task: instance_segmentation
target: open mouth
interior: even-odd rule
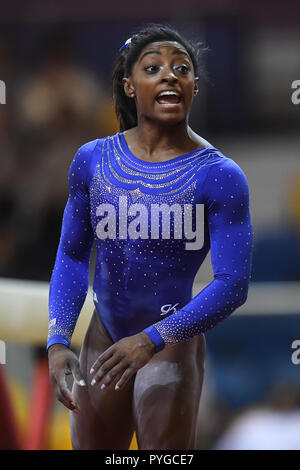
[[[181,96],[179,93],[171,91],[163,91],[165,92],[161,92],[156,98],[156,100],[159,104],[166,105],[173,105],[177,104],[181,102]]]

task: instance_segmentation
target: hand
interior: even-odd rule
[[[92,366],[90,373],[94,375],[91,385],[97,385],[103,379],[101,389],[107,388],[115,378],[119,379],[114,390],[122,389],[132,376],[151,359],[155,352],[155,346],[148,336],[145,332],[141,332],[141,333],[121,339],[110,347],[103,353],[99,357]]]
[[[68,388],[67,385],[65,376],[72,374],[76,383],[81,386],[85,386],[86,385],[80,370],[79,361],[76,355],[67,347],[61,344],[53,344],[48,350],[48,356],[50,380],[54,388],[58,400],[65,406],[76,413],[80,412],[79,407]]]

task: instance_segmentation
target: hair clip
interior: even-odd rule
[[[120,53],[123,49],[124,49],[128,47],[131,42],[131,38],[127,39],[125,43],[119,50]]]

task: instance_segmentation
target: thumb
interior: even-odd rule
[[[77,357],[75,357],[70,360],[69,364],[74,380],[78,385],[82,386],[86,386],[86,384],[80,369],[80,366],[79,361]]]

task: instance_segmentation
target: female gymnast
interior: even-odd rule
[[[69,179],[69,196],[64,212],[60,241],[50,284],[48,350],[50,378],[58,398],[70,411],[72,445],[74,449],[128,449],[135,430],[139,449],[195,449],[197,416],[204,372],[205,346],[204,332],[216,326],[246,301],[251,269],[253,235],[249,207],[249,192],[246,177],[238,165],[193,131],[188,124],[191,107],[198,90],[197,48],[169,26],[149,25],[131,37],[121,48],[113,72],[113,89],[115,108],[120,124],[120,133],[85,143],[77,152],[70,166]],[[79,359],[70,349],[71,336],[88,291],[90,254],[95,240],[97,255],[93,286],[94,312],[82,346]],[[192,298],[192,287],[195,276],[210,249],[214,278],[199,294]],[[67,388],[65,376],[72,373],[74,377],[72,393]]]

